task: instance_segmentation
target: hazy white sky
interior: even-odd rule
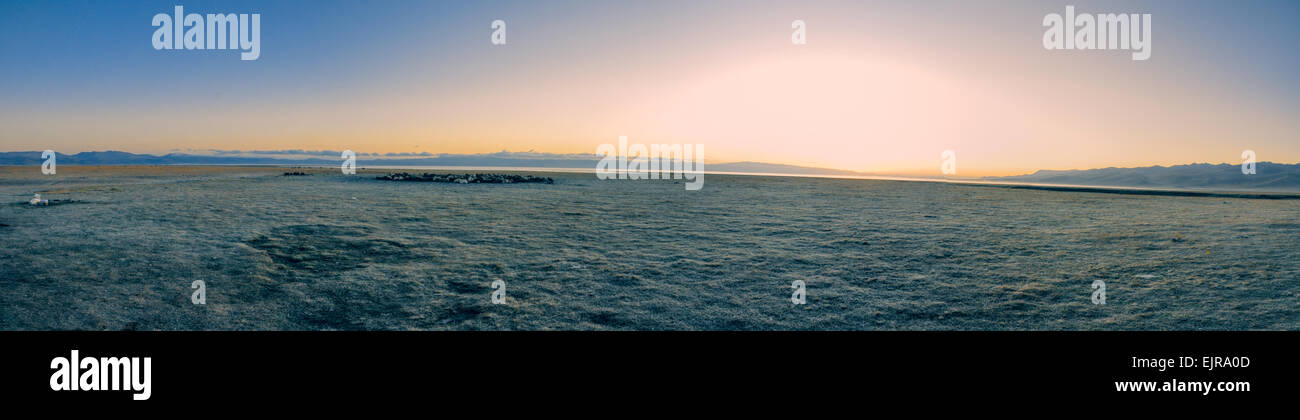
[[[1042,45],[1044,14],[1064,13],[1065,1],[764,2],[726,1],[270,3],[216,1],[187,6],[187,12],[262,13],[261,58],[243,62],[235,55],[209,51],[156,51],[150,45],[152,15],[171,11],[172,2],[117,4],[42,2],[0,6],[0,150],[118,150],[158,154],[179,149],[351,149],[361,152],[485,153],[504,150],[586,154],[624,134],[637,143],[704,143],[709,161],[760,161],[884,173],[931,174],[938,172],[942,150],[956,150],[960,175],[999,175],[1053,169],[1238,161],[1242,150],[1253,149],[1263,161],[1300,162],[1300,55],[1293,46],[1300,6],[1293,2],[1068,2],[1084,13],[1152,13],[1152,57],[1134,62],[1125,51],[1048,51]],[[490,45],[491,20],[507,21],[507,46]],[[791,45],[792,20],[807,22],[807,45]]]

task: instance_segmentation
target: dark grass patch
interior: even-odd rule
[[[259,236],[245,242],[250,246],[266,252],[273,262],[295,271],[304,276],[318,277],[379,263],[386,264],[401,264],[417,258],[405,242],[373,236],[371,228],[362,226],[314,225],[292,225],[273,228],[270,234]]]

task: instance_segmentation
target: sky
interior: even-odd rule
[[[943,150],[956,151],[958,176],[1014,175],[1037,170],[1240,162],[1242,150],[1254,150],[1260,161],[1300,163],[1300,24],[1299,1],[621,1],[74,1],[15,1],[0,2],[0,151],[55,150],[61,153],[108,150],[158,154],[186,150],[354,150],[360,153],[490,153],[502,150],[594,154],[598,146],[628,135],[630,143],[704,144],[706,162],[756,161],[889,174],[938,174]],[[152,16],[183,4],[187,13],[260,13],[260,58],[243,62],[236,51],[154,50]],[[1047,50],[1043,45],[1045,14],[1064,14],[1067,3],[1081,13],[1150,13],[1152,22],[1151,58],[1135,62],[1128,51]],[[506,45],[492,45],[492,20],[506,21]],[[806,22],[806,45],[791,44],[793,20]]]

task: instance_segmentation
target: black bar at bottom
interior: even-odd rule
[[[1091,399],[1145,401],[1170,399],[1189,402],[1286,401],[1298,392],[1295,350],[1300,333],[1292,332],[0,332],[5,406],[54,403],[167,405],[206,401],[318,404],[376,403],[423,404],[518,396],[553,399],[560,405],[575,398],[655,402],[728,394],[751,400],[785,401],[796,395],[821,399],[843,398],[889,404],[892,397],[1009,399],[1032,398],[1075,403]],[[69,358],[73,349],[84,358],[150,357],[149,399],[136,402],[133,391],[52,390],[55,358]],[[1118,391],[1116,387],[1145,386],[1153,382],[1154,390]],[[1194,382],[1210,382],[1211,391],[1188,388]]]

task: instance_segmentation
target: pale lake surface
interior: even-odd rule
[[[706,174],[702,191],[686,191],[680,180],[599,180],[592,174],[537,172],[555,184],[451,184],[378,181],[373,177],[394,171],[370,169],[348,177],[336,170],[305,170],[313,176],[280,176],[287,168],[193,167],[92,168],[60,166],[58,175],[44,177],[36,167],[0,167],[0,329],[11,330],[300,330],[515,329],[738,330],[1300,330],[1300,201],[1047,191],[927,182]],[[192,281],[206,284],[206,305],[191,304]],[[794,281],[806,282],[806,305],[791,303]],[[1092,304],[1094,280],[1105,281],[1106,305]],[[495,279],[506,282],[505,304],[492,304]],[[52,206],[27,205],[34,192],[54,201]]]

